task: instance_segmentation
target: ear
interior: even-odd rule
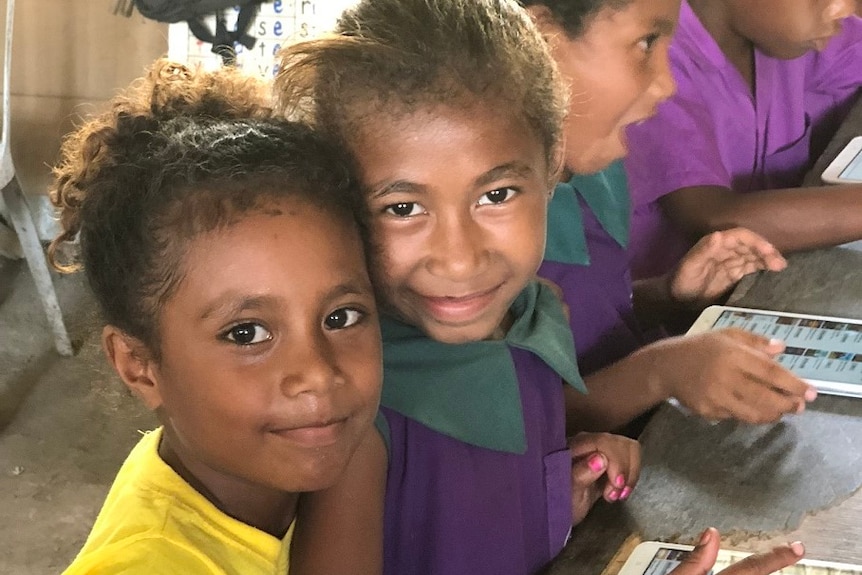
[[[129,390],[135,395],[151,410],[155,410],[161,406],[162,402],[156,371],[156,365],[151,353],[141,341],[131,336],[114,326],[108,325],[103,329],[102,336],[103,349],[108,359]]]
[[[565,164],[566,157],[565,153],[566,147],[566,136],[564,129],[551,155],[551,163],[549,167],[549,175],[551,186],[551,190],[550,195],[553,196],[554,191],[556,184],[562,182],[567,171]]]
[[[550,9],[545,4],[535,4],[526,7],[526,10],[536,25],[541,35],[547,40],[563,31],[557,20]]]

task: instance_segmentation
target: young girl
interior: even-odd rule
[[[678,30],[670,51],[672,70],[678,84],[677,94],[659,108],[656,117],[628,131],[632,150],[626,165],[632,185],[634,212],[632,235],[634,274],[639,277],[665,271],[678,260],[689,238],[739,224],[762,234],[784,252],[821,247],[862,238],[862,185],[799,188],[804,174],[821,153],[862,86],[862,20],[853,14],[855,0],[683,0]]]
[[[299,493],[330,488],[341,476],[370,427],[377,408],[381,377],[379,329],[358,226],[354,218],[352,185],[347,164],[337,149],[302,125],[270,118],[262,85],[226,71],[206,75],[160,60],[145,79],[114,100],[112,111],[85,124],[64,142],[53,198],[61,208],[63,231],[53,247],[79,236],[83,266],[107,322],[101,338],[107,356],[126,386],[157,414],[163,426],[144,435],[122,466],[87,541],[67,573],[286,574]]]
[[[590,393],[585,397],[570,393],[571,422],[580,429],[615,429],[669,397],[675,397],[697,413],[711,419],[733,417],[750,422],[773,421],[785,413],[800,411],[815,395],[814,390],[770,358],[784,348],[780,343],[738,330],[724,330],[689,338],[672,338],[642,348],[648,340],[641,328],[644,312],[669,307],[670,299],[682,303],[707,301],[730,287],[742,274],[759,269],[781,269],[786,263],[769,243],[746,229],[727,230],[704,239],[689,253],[672,275],[631,284],[626,251],[629,246],[629,201],[626,178],[619,160],[626,152],[624,129],[652,115],[657,105],[673,93],[674,85],[668,69],[667,47],[676,24],[679,2],[675,0],[584,1],[574,4],[565,0],[524,0],[547,40],[565,80],[570,84],[573,95],[566,124],[565,168],[573,176],[558,186],[550,207],[547,250],[540,273],[560,286],[568,306],[581,370]]]
[[[580,518],[596,498],[588,486],[612,501],[631,491],[637,479],[639,453],[635,442],[606,434],[582,435],[567,443],[563,388],[582,389],[570,331],[556,294],[533,280],[543,255],[547,207],[559,163],[558,145],[566,98],[545,44],[518,4],[504,0],[365,0],[341,17],[337,36],[295,45],[283,54],[276,88],[287,115],[309,113],[316,125],[343,142],[353,153],[371,217],[371,270],[383,309],[384,387],[381,410],[385,418],[379,450],[387,456],[384,538],[384,572],[401,575],[424,573],[535,573],[561,550],[574,519]],[[332,550],[365,535],[342,514],[319,539],[334,560],[351,555]],[[333,565],[327,572],[348,571]],[[295,105],[314,104],[309,111]]]

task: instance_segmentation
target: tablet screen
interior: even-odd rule
[[[861,151],[855,155],[855,156],[840,174],[839,178],[847,180],[862,181],[862,151]]]
[[[803,379],[830,382],[841,384],[826,389],[837,393],[862,396],[862,323],[821,320],[734,310],[724,310],[714,324],[714,328],[736,327],[757,333],[766,337],[780,339],[786,343],[786,350],[777,357],[778,362]]]
[[[804,560],[800,563],[782,569],[776,573],[786,575],[862,575],[862,566],[843,564],[831,564],[827,562],[809,561]],[[644,572],[644,575],[666,575],[682,561],[689,552],[664,547],[658,549],[650,564]],[[744,558],[747,554],[730,550],[722,549],[720,551],[713,570],[710,574],[716,573]]]

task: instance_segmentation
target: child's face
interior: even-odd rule
[[[547,38],[564,79],[571,84],[571,100],[566,129],[566,165],[571,171],[584,174],[598,171],[626,154],[625,127],[654,115],[659,103],[673,94],[675,87],[669,67],[667,53],[672,34],[678,19],[680,0],[633,0],[620,10],[606,8],[596,14],[582,35],[575,38],[569,37],[559,25],[547,18],[537,18],[540,27]]]
[[[360,238],[355,228],[298,198],[268,205],[267,211],[245,215],[227,228],[192,239],[185,260],[185,274],[174,295],[163,306],[159,319],[161,359],[153,371],[160,399],[159,416],[166,427],[165,436],[189,470],[208,485],[207,478],[219,485],[263,485],[281,491],[317,490],[335,482],[376,414],[381,380],[380,336],[372,290],[365,266]]]
[[[740,35],[748,39],[763,52],[776,58],[791,59],[801,56],[812,50],[822,50],[831,38],[840,31],[840,21],[853,13],[856,8],[856,0],[761,0],[754,2],[750,0],[731,0],[729,4],[731,9],[731,27]]]
[[[544,252],[547,206],[552,187],[544,147],[523,119],[506,113],[502,107],[477,106],[464,111],[446,107],[429,107],[396,120],[380,119],[357,136],[354,144],[372,215],[373,273],[379,291],[389,310],[438,341],[454,343],[502,337],[510,304],[536,273]]]

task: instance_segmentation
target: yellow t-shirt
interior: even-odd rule
[[[226,575],[286,575],[288,571],[288,558],[293,525],[282,540],[224,514],[172,470],[156,453],[162,433],[160,428],[145,435],[131,452],[119,471],[85,545],[64,575],[96,574],[105,575],[116,573],[149,575],[172,574],[195,575],[211,574]]]

